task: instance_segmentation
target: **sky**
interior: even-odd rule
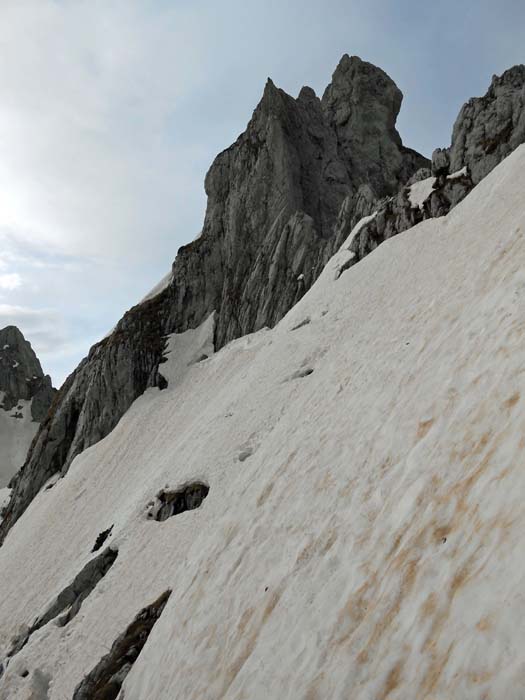
[[[0,325],[17,324],[33,346],[57,387],[98,340],[169,271],[178,248],[200,233],[205,209],[204,176],[216,154],[230,145],[243,130],[261,96],[267,76],[295,97],[305,84],[321,95],[343,53],[354,54],[385,69],[405,95],[397,126],[405,144],[429,156],[435,147],[449,145],[452,125],[462,104],[470,97],[485,94],[492,76],[524,60],[525,3],[521,0],[343,0],[264,0],[0,0]]]

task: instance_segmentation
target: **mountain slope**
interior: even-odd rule
[[[30,444],[47,412],[54,396],[50,377],[44,375],[39,361],[30,344],[17,327],[9,326],[0,330],[0,489],[5,487],[17,470],[24,464]]]
[[[14,485],[13,495],[0,528],[0,541],[52,474],[66,473],[74,457],[109,433],[132,403],[147,387],[162,385],[158,370],[166,334],[193,329],[215,311],[214,346],[218,349],[231,340],[277,322],[310,287],[337,245],[341,211],[348,226],[370,213],[376,198],[391,194],[418,169],[429,164],[426,158],[403,146],[394,126],[403,96],[392,80],[380,69],[355,57],[343,56],[322,99],[309,88],[303,88],[296,100],[269,82],[246,130],[232,146],[217,156],[206,177],[207,209],[201,237],[179,249],[167,286],[160,293],[128,311],[110,336],[98,343],[61,388],[53,411],[49,414],[33,446],[24,469]]]
[[[166,364],[167,390],[150,389],[134,403],[110,435],[75,458],[67,476],[39,494],[0,548],[0,640],[5,658],[21,628],[53,609],[52,601],[96,555],[90,553],[101,532],[117,556],[69,622],[42,624],[10,661],[0,683],[0,698],[68,698],[91,669],[114,666],[138,611],[146,621],[157,598],[165,606],[123,685],[125,700],[155,700],[283,697],[327,700],[331,698],[450,699],[523,698],[525,682],[520,620],[523,615],[523,468],[523,334],[525,330],[525,150],[522,145],[487,177],[447,217],[427,221],[385,243],[357,265],[335,279],[344,251],[331,260],[312,289],[275,328],[237,340],[210,357],[214,317],[197,330],[170,337]],[[198,509],[157,520],[169,491],[203,484],[210,488]],[[109,695],[116,696],[123,670]],[[28,573],[39,585],[27,586]]]

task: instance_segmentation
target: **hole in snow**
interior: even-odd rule
[[[43,614],[35,621],[31,627],[15,638],[7,658],[13,657],[27,644],[32,634],[60,615],[65,612],[57,621],[58,626],[64,626],[74,618],[79,611],[84,601],[91,593],[100,581],[107,573],[112,566],[118,555],[118,551],[109,548],[88,562],[74,579],[72,583],[62,590],[55,600]]]
[[[97,537],[94,545],[91,551],[92,552],[98,551],[103,545],[107,539],[111,534],[114,525],[111,525],[109,528],[101,532]]]
[[[294,331],[299,329],[302,327],[311,323],[311,321],[310,317],[306,317],[300,322],[289,330]]]
[[[193,482],[175,491],[161,491],[157,497],[156,502],[148,514],[149,517],[161,522],[167,520],[168,518],[186,511],[198,508],[209,493],[209,486],[201,482]]]
[[[242,462],[246,460],[248,458],[253,454],[253,448],[248,448],[240,452],[238,458],[240,462]]]
[[[146,643],[153,627],[162,613],[171,593],[168,589],[155,602],[141,610],[134,620],[124,633],[119,636],[113,644],[109,653],[101,659],[98,663],[77,687],[73,696],[73,700],[115,700],[119,694],[120,690],[125,679]]]
[[[305,369],[298,370],[292,374],[289,378],[289,379],[294,380],[294,379],[303,378],[310,375],[314,372],[313,368],[303,368]]]

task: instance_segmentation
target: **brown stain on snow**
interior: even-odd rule
[[[504,408],[508,410],[510,410],[519,402],[520,398],[520,393],[516,391],[516,392],[511,395],[503,404]]]
[[[242,649],[226,670],[224,682],[221,693],[217,698],[224,698],[227,694],[232,684],[255,649],[258,639],[264,626],[280,601],[283,591],[282,587],[272,592],[259,620],[254,619],[255,612],[250,608],[244,612],[237,627],[237,636],[235,641],[238,643],[246,636],[248,624],[252,623],[252,629]]]
[[[395,664],[389,672],[384,687],[378,696],[378,700],[386,700],[390,695],[400,684],[402,671],[404,663],[400,660]]]
[[[418,441],[425,437],[436,420],[433,418],[424,421],[420,421],[418,427],[416,438]]]

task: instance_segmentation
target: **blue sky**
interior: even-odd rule
[[[1,0],[0,13],[0,326],[15,322],[33,344],[57,385],[102,335],[168,271],[179,246],[193,239],[200,229],[205,211],[204,176],[214,156],[241,133],[260,97],[267,77],[295,96],[305,83],[321,94],[343,53],[355,54],[382,67],[395,80],[405,96],[398,124],[404,143],[428,155],[437,146],[449,145],[453,122],[464,100],[485,93],[492,75],[524,60],[525,3],[521,1],[443,0],[276,1],[220,0]]]

